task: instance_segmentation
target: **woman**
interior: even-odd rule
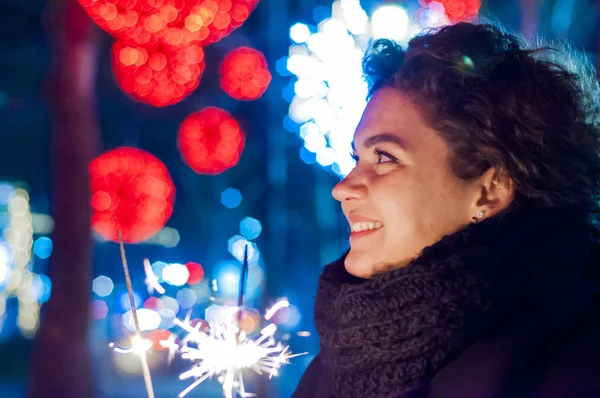
[[[333,189],[333,196],[340,201],[351,230],[349,251],[322,271],[315,303],[315,324],[321,340],[321,350],[304,375],[293,397],[427,397],[436,398],[547,397],[600,397],[600,323],[598,234],[595,223],[600,184],[600,110],[597,81],[590,72],[570,70],[583,62],[559,61],[562,52],[546,48],[523,50],[517,39],[492,26],[461,23],[413,38],[405,52],[391,41],[377,41],[365,59],[364,70],[371,79],[371,98],[354,136],[355,169]]]

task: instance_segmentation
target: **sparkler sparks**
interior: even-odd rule
[[[243,397],[252,397],[256,395],[245,391],[243,379],[243,370],[250,369],[259,374],[267,373],[270,377],[277,376],[282,365],[288,364],[290,359],[307,353],[293,354],[289,351],[289,347],[277,341],[274,336],[277,327],[274,323],[270,323],[260,331],[261,336],[254,340],[248,337],[241,327],[239,322],[232,315],[240,309],[232,307],[234,311],[209,324],[210,328],[208,332],[200,330],[201,324],[192,327],[190,323],[176,319],[175,324],[182,328],[187,334],[182,340],[179,350],[183,359],[188,359],[194,362],[194,366],[180,375],[180,379],[197,378],[193,383],[179,394],[180,398],[185,396],[204,381],[216,375],[223,387],[223,391],[226,398],[232,398],[236,393]],[[279,309],[290,305],[287,301],[283,300],[274,305],[268,313],[269,318]]]
[[[282,365],[290,363],[290,359],[304,354],[292,354],[287,346],[276,340],[275,335],[277,328],[276,324],[269,321],[278,310],[290,306],[287,300],[280,300],[268,310],[263,318],[270,322],[260,332],[260,336],[255,339],[249,337],[242,327],[242,311],[246,277],[248,269],[248,250],[246,246],[240,283],[240,292],[237,307],[227,307],[216,317],[210,320],[206,329],[206,323],[200,322],[192,326],[190,309],[183,321],[177,318],[173,322],[186,333],[178,345],[176,341],[177,336],[172,333],[167,340],[158,341],[160,345],[169,350],[168,360],[170,363],[175,354],[180,354],[182,358],[193,362],[193,366],[178,377],[182,380],[193,378],[197,379],[180,393],[179,398],[184,397],[204,381],[215,376],[222,385],[225,398],[233,398],[237,393],[242,397],[253,397],[257,395],[245,391],[243,375],[243,371],[250,369],[260,375],[267,373],[270,378],[278,375]],[[133,353],[140,357],[145,382],[149,398],[154,396],[146,354],[152,348],[152,341],[142,338],[135,305],[123,243],[119,233],[121,254],[136,332],[131,341],[131,348],[116,347],[112,342],[111,347],[118,353]],[[144,267],[149,294],[157,291],[160,295],[165,293],[152,269],[149,260],[145,258]],[[213,280],[213,289],[217,289],[216,280]]]
[[[149,259],[144,259],[143,263],[144,265],[144,269],[146,277],[145,282],[148,288],[149,295],[153,293],[155,289],[159,294],[165,294],[165,289],[160,285],[158,277],[154,273],[151,266]]]
[[[131,348],[125,348],[117,346],[113,343],[109,343],[109,347],[113,348],[114,351],[121,354],[134,353],[138,355],[143,355],[141,354],[149,351],[152,346],[152,341],[138,337],[139,336],[135,335],[130,339],[132,344]]]

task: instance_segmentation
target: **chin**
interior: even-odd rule
[[[345,259],[344,265],[347,272],[354,276],[367,279],[371,277],[374,273],[373,260],[370,260],[367,255],[362,254],[353,252],[352,248]]]

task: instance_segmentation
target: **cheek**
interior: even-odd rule
[[[413,241],[428,240],[428,236],[435,233],[437,227],[446,223],[445,219],[449,216],[448,209],[453,207],[448,205],[447,195],[455,199],[456,194],[446,191],[449,187],[443,185],[438,176],[432,175],[422,175],[413,173],[409,170],[399,170],[379,177],[373,183],[371,192],[372,198],[384,223],[390,227],[386,229],[386,241],[395,241],[401,239],[406,242]]]
[[[421,187],[413,182],[411,178],[408,174],[402,175],[399,170],[396,174],[389,174],[379,177],[372,187],[371,194],[373,201],[378,213],[385,225],[389,226],[385,230],[387,240],[409,235],[417,229],[419,221],[422,219],[421,211],[428,207],[422,197]]]

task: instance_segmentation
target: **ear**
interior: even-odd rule
[[[481,211],[484,213],[483,219],[491,217],[505,210],[512,203],[515,193],[514,181],[502,170],[492,167],[485,172],[478,180],[477,184],[478,190],[478,194],[474,204],[472,217],[478,218],[474,216]]]

